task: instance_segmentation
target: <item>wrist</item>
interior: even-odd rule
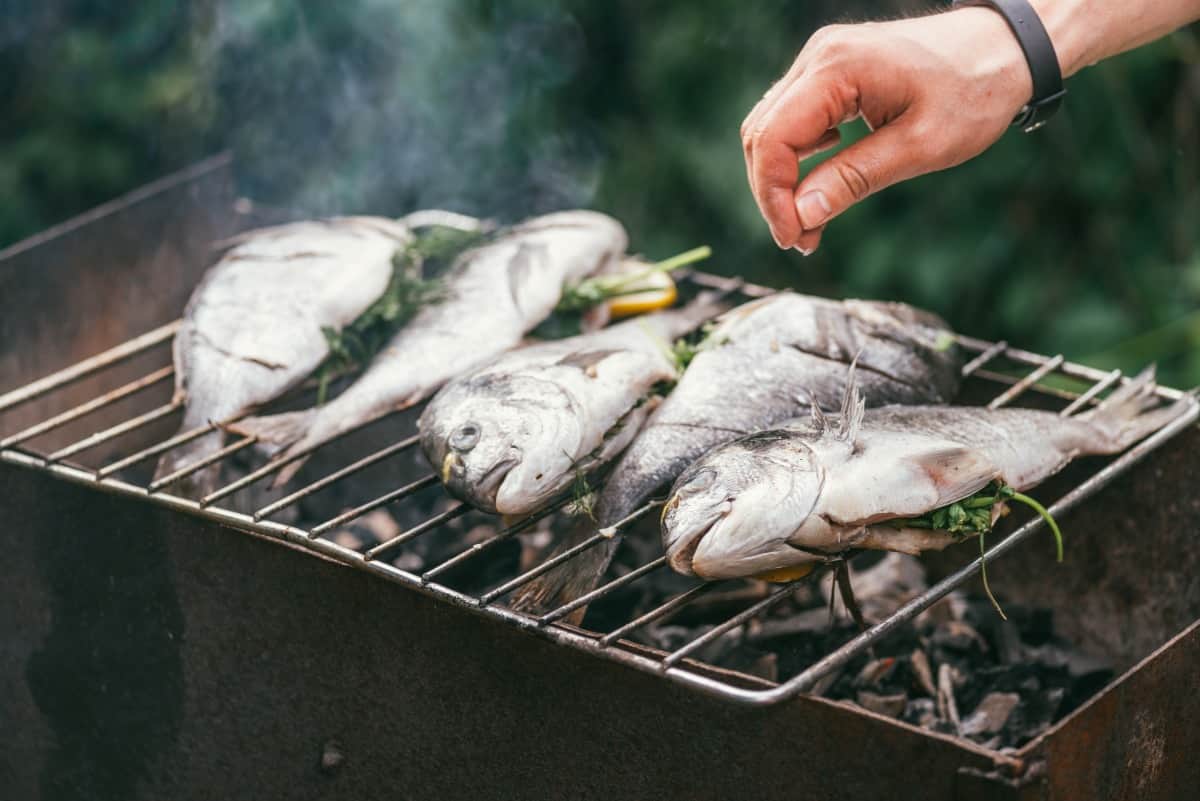
[[[954,0],[955,5],[987,9],[1003,19],[1024,57],[1032,85],[1032,95],[1012,121],[1027,133],[1041,127],[1056,111],[1064,94],[1062,61],[1051,37],[1036,9],[1026,0]]]
[[[1081,24],[1082,20],[1094,15],[1091,0],[1027,0],[1038,15],[1054,47],[1063,77],[1069,77],[1084,67],[1099,60],[1100,56],[1089,53],[1089,40],[1095,40],[1095,24]]]
[[[1032,75],[1020,45],[1004,18],[993,9],[980,6],[963,6],[947,17],[951,29],[940,35],[947,37],[942,41],[957,42],[960,51],[954,60],[959,69],[969,70],[973,79],[989,87],[992,95],[1004,108],[1004,113],[1014,114],[1032,98],[1033,88]]]

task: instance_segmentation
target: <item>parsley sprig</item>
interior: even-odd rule
[[[1007,619],[991,590],[987,579],[985,536],[992,531],[993,511],[996,505],[1012,500],[1027,505],[1045,520],[1055,539],[1056,547],[1056,561],[1063,562],[1063,541],[1061,531],[1055,520],[1041,503],[1001,482],[993,481],[971,496],[918,517],[890,521],[896,528],[919,528],[948,532],[962,539],[975,535],[979,537],[981,560],[981,577],[985,591],[993,606],[1002,619]]]
[[[438,302],[445,297],[445,288],[440,278],[457,256],[496,234],[433,225],[418,231],[413,240],[393,256],[391,278],[383,294],[354,321],[339,330],[331,327],[321,327],[331,351],[316,373],[318,381],[318,405],[325,402],[329,384],[338,377],[366,365],[386,344],[400,327],[425,306]]]

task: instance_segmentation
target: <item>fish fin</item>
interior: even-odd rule
[[[319,410],[312,408],[298,411],[266,416],[247,418],[222,426],[228,431],[242,435],[257,437],[259,448],[274,458],[285,459],[302,445]],[[276,489],[289,481],[308,459],[304,457],[290,462],[279,471],[270,486]]]
[[[260,446],[269,454],[273,455],[303,438],[309,429],[318,410],[313,408],[283,413],[273,415],[249,417],[222,425],[225,430],[239,435],[256,437]]]
[[[409,229],[415,229],[429,227],[439,227],[450,228],[465,232],[484,232],[493,230],[497,227],[494,222],[451,211],[439,209],[422,209],[410,213],[398,219],[397,222]]]
[[[198,462],[219,450],[222,446],[223,437],[219,431],[214,431],[170,450],[163,454],[159,459],[153,479],[156,481]],[[162,487],[163,492],[198,501],[215,490],[220,477],[221,463],[216,463],[196,471],[177,481]]]
[[[929,481],[936,495],[936,502],[927,509],[921,510],[916,516],[969,497],[999,476],[999,471],[982,453],[957,443],[947,442],[934,442],[927,448],[912,454],[908,457],[920,472],[920,477]]]
[[[573,352],[560,359],[556,364],[558,365],[576,367],[593,378],[596,366],[610,356],[622,352],[617,350],[593,350],[591,351]]]
[[[1000,476],[999,471],[985,455],[976,450],[948,440],[919,440],[902,435],[901,442],[888,438],[873,438],[862,454],[847,463],[850,469],[836,482],[825,482],[822,491],[822,510],[832,523],[842,526],[869,525],[889,519],[916,517],[969,496]],[[903,456],[888,456],[900,452]]]
[[[516,252],[508,262],[506,266],[508,274],[508,285],[511,299],[515,307],[524,315],[521,287],[529,280],[542,272],[541,265],[546,262],[548,257],[546,245],[522,242],[518,247]]]
[[[811,393],[804,393],[808,396],[806,401],[809,407],[811,415],[811,427],[814,433],[818,436],[823,435],[828,428],[828,421],[819,405]]]
[[[834,308],[819,307],[813,312],[818,329],[824,333],[824,351],[812,353],[823,358],[845,362],[848,358],[857,363],[863,349],[856,336],[844,303],[839,303]]]
[[[1097,429],[1104,439],[1104,450],[1099,452],[1116,452],[1125,449],[1168,423],[1196,402],[1195,395],[1188,394],[1168,406],[1159,406],[1159,400],[1156,394],[1155,365],[1150,365],[1133,378],[1124,386],[1114,392],[1093,410],[1080,415],[1077,419],[1088,422]]]
[[[836,437],[853,446],[857,441],[865,412],[865,401],[858,388],[856,372],[861,350],[851,362],[847,372],[846,383],[840,410],[840,427]]]
[[[660,400],[657,396],[650,396],[644,402],[634,406],[618,419],[615,423],[604,435],[600,457],[601,464],[605,464],[625,449],[639,432],[650,414],[658,407]]]

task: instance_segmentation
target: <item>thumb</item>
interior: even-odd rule
[[[842,213],[855,203],[888,186],[926,171],[921,168],[918,145],[909,130],[912,126],[897,120],[876,130],[812,169],[795,189],[795,200],[798,216],[803,230],[810,231],[818,228]]]

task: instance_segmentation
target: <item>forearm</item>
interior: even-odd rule
[[[1150,0],[1146,2],[1132,2],[1128,0],[1030,0],[1046,28],[1056,49],[1064,76],[1069,76],[1099,61],[1151,41],[1200,18],[1200,0]]]
[[[859,200],[899,181],[954,166],[978,155],[1003,135],[1033,92],[1030,68],[1004,17],[981,3],[928,16],[856,25],[828,26],[812,36],[785,75],[758,103],[742,125],[742,142],[751,189],[778,245],[809,253],[817,247],[824,226]],[[1162,36],[1200,18],[1200,0],[1029,0],[1046,27],[1064,75]],[[838,142],[837,126],[858,115],[866,121],[872,132],[815,166],[801,178],[798,162]]]

